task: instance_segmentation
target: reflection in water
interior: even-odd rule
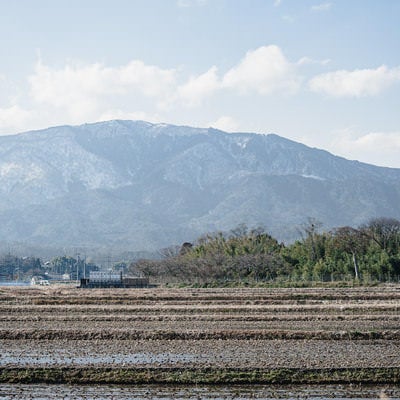
[[[108,385],[96,386],[50,385],[44,385],[0,384],[0,399],[4,400],[15,399],[62,399],[79,400],[84,399],[109,400],[113,399],[124,400],[145,400],[149,399],[158,400],[224,400],[228,399],[245,400],[257,399],[261,400],[284,399],[311,399],[315,400],[332,399],[351,400],[378,399],[400,399],[400,388],[392,386],[347,386],[343,385],[275,386],[247,385],[239,386],[164,386],[150,385],[128,386],[112,386]]]
[[[193,361],[194,356],[187,354],[181,354],[163,353],[159,354],[145,353],[106,355],[100,355],[96,356],[92,355],[79,357],[64,355],[61,349],[59,353],[46,356],[40,355],[4,355],[0,356],[0,366],[16,366],[20,367],[33,366],[48,366],[61,365],[65,366],[96,365],[100,365],[109,364],[115,366],[117,365],[124,366],[128,364],[132,365],[154,363],[172,364],[189,362]]]

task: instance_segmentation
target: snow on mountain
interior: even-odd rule
[[[400,170],[378,167],[337,157],[325,151],[311,148],[273,134],[265,135],[246,133],[229,134],[218,130],[150,123],[142,121],[109,121],[78,126],[62,126],[10,136],[0,137],[0,241],[20,241],[58,246],[112,246],[127,250],[146,250],[194,239],[207,231],[231,229],[241,223],[266,226],[267,230],[281,239],[294,239],[297,227],[309,217],[316,217],[328,227],[359,224],[374,216],[400,217]]]

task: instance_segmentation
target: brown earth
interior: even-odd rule
[[[357,369],[380,368],[400,368],[400,286],[387,285],[374,287],[277,289],[261,288],[201,289],[83,289],[59,287],[34,287],[0,288],[0,368],[55,367],[130,368],[191,368],[238,369],[242,370],[288,368],[308,370],[350,368]]]

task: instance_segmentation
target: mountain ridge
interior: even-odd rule
[[[358,225],[375,216],[400,217],[398,206],[400,198],[400,169],[376,166],[336,156],[324,150],[316,149],[274,134],[228,133],[212,128],[196,128],[139,121],[114,120],[89,124],[55,127],[0,137],[0,241],[24,241],[40,245],[102,247],[139,250],[150,250],[191,240],[209,231],[232,229],[243,222],[251,226],[263,224],[269,232],[282,240],[294,240],[298,226],[309,217],[318,218],[326,228],[343,225]]]

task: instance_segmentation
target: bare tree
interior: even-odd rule
[[[342,250],[352,255],[352,260],[354,268],[355,278],[359,280],[358,254],[366,247],[368,239],[364,233],[360,230],[347,226],[343,227],[337,228],[333,231],[334,242],[337,247]]]
[[[381,217],[372,219],[366,224],[361,227],[362,231],[366,233],[381,249],[387,251],[388,253],[397,252],[399,248],[400,242],[400,221],[393,218]]]
[[[312,217],[308,217],[306,223],[304,223],[299,231],[304,243],[308,246],[309,250],[309,259],[313,262],[317,261],[317,245],[316,241],[318,233],[322,226],[322,222]]]
[[[180,251],[181,247],[176,245],[176,246],[173,245],[159,250],[158,253],[161,257],[162,259],[171,258],[178,256]]]

